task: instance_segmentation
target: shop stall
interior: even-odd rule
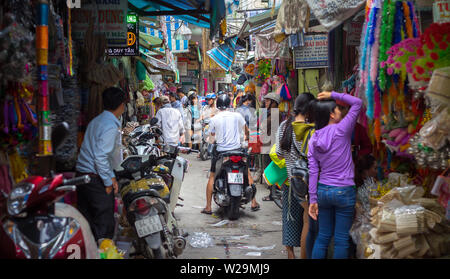
[[[367,1],[363,31],[361,37],[358,75],[345,82],[343,86],[355,86],[354,94],[365,101],[366,109],[359,121],[366,124],[374,146],[374,154],[377,159],[379,173],[376,180],[368,179],[358,190],[357,218],[351,231],[353,239],[357,246],[357,257],[370,259],[389,258],[438,258],[450,255],[449,196],[449,127],[448,86],[450,78],[448,68],[450,64],[450,23],[433,23],[424,28],[414,1],[385,1]]]

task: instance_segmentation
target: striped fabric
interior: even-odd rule
[[[231,67],[233,63],[235,55],[235,49],[237,40],[237,36],[235,36],[231,38],[226,40],[225,43],[208,51],[207,52],[208,56],[212,59],[221,67],[226,71],[230,70]]]
[[[176,30],[182,25],[182,21],[171,16],[166,16],[165,19],[167,29],[168,41],[168,46],[172,53],[182,53],[189,52],[189,40],[176,40],[174,37],[175,30]],[[145,31],[144,33],[164,39],[161,31],[157,30],[147,27],[143,27]],[[157,49],[161,52],[165,52],[163,48]],[[155,26],[156,24],[152,22],[149,22],[150,25]]]

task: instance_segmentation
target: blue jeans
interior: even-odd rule
[[[315,241],[317,237],[319,229],[318,221],[311,218],[312,217],[308,215],[309,221],[307,238],[306,239],[306,250],[307,258],[310,259],[312,258],[312,253]]]
[[[312,254],[312,259],[324,259],[327,255],[327,251],[331,237],[334,235],[334,253],[333,258],[338,259],[344,259],[349,257],[349,251],[350,237],[349,232],[351,228],[353,221],[355,209],[356,195],[356,188],[352,186],[341,187],[325,185],[319,183],[317,192],[318,200],[318,215],[319,231],[318,236],[315,242]]]

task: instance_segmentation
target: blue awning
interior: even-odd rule
[[[204,28],[210,28],[210,38],[212,39],[217,32],[219,28],[220,23],[226,14],[226,9],[224,0],[209,0],[210,7],[205,7],[206,0],[192,0],[188,1],[184,0],[154,0],[150,1],[140,0],[128,0],[130,9],[133,10],[142,16],[172,16],[189,23]]]
[[[235,36],[233,37],[225,40],[225,43],[208,51],[207,52],[208,56],[215,61],[218,65],[224,69],[224,70],[229,71],[233,63],[235,57],[235,53],[236,43],[238,38],[239,37]]]

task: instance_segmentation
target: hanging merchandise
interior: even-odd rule
[[[404,40],[392,47],[389,52],[390,56],[386,62],[388,74],[401,73],[407,72],[409,80],[414,84],[418,83],[425,84],[430,80],[433,70],[444,67],[450,66],[450,23],[445,23],[441,24],[435,23],[429,26],[419,38],[410,39]]]
[[[35,50],[33,46],[34,38],[33,34],[23,26],[17,22],[18,18],[9,13],[4,15],[4,19],[3,20],[5,24],[4,28],[0,30],[0,44],[2,47],[0,51],[0,80],[4,81],[21,79],[26,76],[27,72],[31,70],[31,66],[30,61],[36,60]]]
[[[258,61],[257,65],[257,69],[258,73],[255,78],[259,86],[263,86],[261,85],[268,79],[266,78],[270,78],[272,67],[272,60],[270,59],[262,59]]]
[[[40,0],[38,6],[38,22],[36,28],[36,54],[38,70],[38,76],[39,78],[38,83],[39,93],[38,97],[39,101],[38,113],[39,125],[39,149],[38,156],[48,156],[53,154],[53,151],[51,143],[51,129],[49,101],[48,72],[48,58],[49,36],[48,24],[49,14],[49,5],[47,0]]]
[[[421,32],[413,1],[385,0],[368,0],[360,47],[359,74],[344,82],[343,87],[351,88],[356,79],[355,95],[363,99],[367,107],[366,113],[369,136],[376,141],[374,154],[385,172],[379,172],[379,178],[387,174],[387,180],[368,180],[358,189],[357,198],[358,202],[356,218],[350,233],[357,246],[357,257],[374,259],[387,258],[435,258],[449,254],[448,231],[445,212],[448,208],[448,172],[443,171],[449,168],[450,134],[450,112],[447,100],[449,79],[444,67],[449,66],[450,28],[444,24],[431,24],[428,28]],[[432,199],[427,195],[430,190],[439,199]]]
[[[308,4],[311,11],[319,21],[321,25],[325,27],[329,31],[330,31],[352,16],[359,11],[363,7],[366,2],[365,0],[351,0],[347,1],[337,0],[305,0]]]
[[[301,32],[309,27],[309,20],[310,14],[308,4],[303,0],[283,0],[278,13],[274,33],[275,40],[277,39],[278,35],[283,34],[289,35],[294,34]],[[278,43],[282,41],[279,39]]]

